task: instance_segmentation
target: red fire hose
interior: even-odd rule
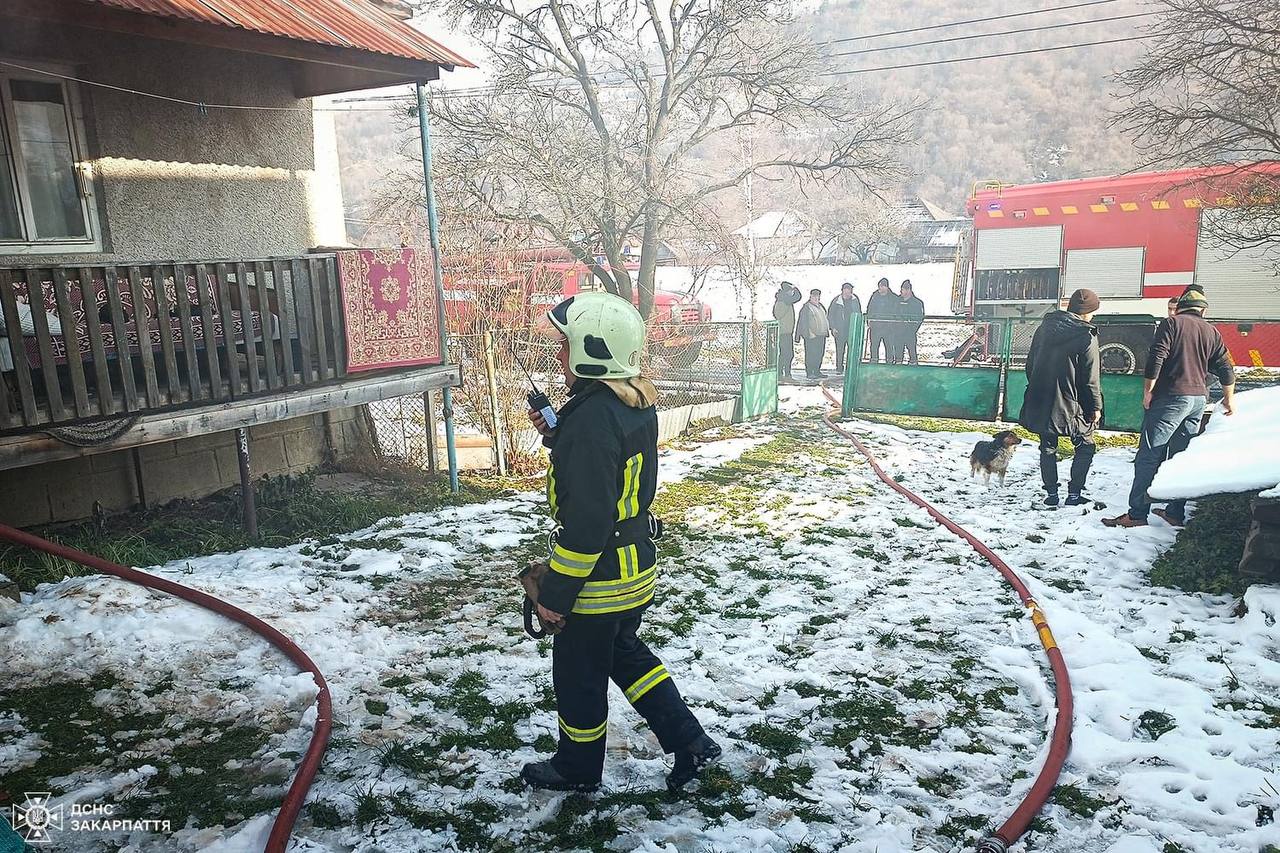
[[[326,681],[312,660],[289,638],[267,623],[247,612],[203,592],[54,543],[16,529],[0,524],[0,538],[70,561],[142,586],[158,590],[190,602],[240,623],[261,636],[281,651],[302,670],[312,675],[318,688],[316,703],[317,715],[311,740],[273,824],[264,853],[284,853],[293,827],[318,768],[330,736],[332,715],[330,694]]]
[[[994,834],[980,843],[977,853],[1002,853],[1019,839],[1053,792],[1069,751],[1073,722],[1073,701],[1069,675],[1064,659],[1042,611],[1021,579],[997,554],[975,536],[950,519],[923,499],[885,473],[874,456],[857,436],[837,425],[830,412],[823,415],[824,422],[834,431],[850,440],[867,460],[878,477],[887,485],[927,512],[944,527],[964,540],[1000,572],[1030,611],[1030,616],[1049,661],[1054,678],[1057,709],[1055,724],[1045,764],[1022,802]],[[838,406],[839,402],[825,386],[823,393],[831,403]]]

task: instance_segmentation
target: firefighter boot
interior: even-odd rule
[[[599,782],[575,782],[563,776],[554,766],[550,760],[526,764],[522,770],[520,776],[527,784],[536,789],[587,793],[594,792],[599,786]]]
[[[705,767],[716,761],[721,756],[722,748],[706,734],[702,734],[686,747],[675,753],[675,766],[666,779],[668,789],[673,794],[678,793],[691,781],[697,777]]]

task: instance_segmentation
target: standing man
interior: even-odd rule
[[[656,582],[655,522],[648,511],[657,489],[657,388],[638,374],[646,329],[639,313],[628,301],[607,293],[587,293],[564,300],[547,315],[560,336],[559,360],[570,395],[553,430],[538,413],[529,414],[551,451],[547,491],[552,516],[558,525],[536,604],[542,624],[561,628],[554,638],[552,662],[559,731],[559,747],[549,760],[525,765],[520,776],[534,788],[590,792],[600,784],[605,756],[609,681],[613,680],[653,731],[665,751],[675,755],[674,767],[666,779],[669,790],[678,791],[721,754],[721,747],[707,735],[682,698],[666,668],[637,635],[643,613],[653,599]]]
[[[1233,414],[1234,372],[1229,354],[1218,330],[1203,319],[1208,302],[1202,291],[1190,287],[1180,298],[1177,313],[1161,321],[1152,342],[1145,371],[1144,396],[1144,418],[1127,513],[1102,521],[1108,527],[1135,527],[1147,525],[1151,508],[1147,491],[1163,461],[1185,449],[1199,431],[1208,393],[1206,377],[1212,371],[1223,386],[1222,412],[1228,416]],[[1179,527],[1185,523],[1185,500],[1176,500],[1153,512],[1172,526]]]
[[[862,311],[860,301],[854,293],[852,283],[846,282],[841,285],[840,295],[832,300],[828,310],[828,318],[835,344],[836,373],[844,374],[845,360],[849,342],[849,327],[852,316]],[[862,354],[858,353],[853,356],[859,359]]]
[[[901,317],[898,361],[903,362],[906,356],[911,364],[918,364],[918,333],[924,321],[925,315],[925,307],[923,301],[914,294],[912,282],[908,279],[903,281],[900,288],[900,300],[899,313]]]
[[[826,311],[821,302],[821,291],[813,288],[810,292],[810,298],[801,308],[796,325],[795,342],[803,341],[806,378],[810,380],[819,380],[825,377],[820,368],[825,354],[826,340],[830,330],[830,326]]]
[[[778,370],[780,379],[791,379],[792,366],[794,359],[794,338],[796,323],[796,310],[794,306],[803,299],[800,289],[788,281],[782,281],[776,295],[773,310],[774,319],[779,323],[779,353]]]
[[[1040,464],[1046,507],[1057,507],[1059,503],[1057,456],[1059,437],[1068,437],[1074,448],[1066,506],[1084,505],[1089,501],[1082,493],[1096,450],[1094,431],[1102,417],[1098,331],[1090,321],[1100,306],[1099,296],[1089,289],[1078,289],[1071,296],[1066,311],[1054,310],[1047,314],[1034,335],[1026,362],[1027,383],[1019,423],[1039,437]]]
[[[897,312],[897,295],[892,292],[888,278],[882,278],[877,282],[877,291],[870,296],[865,314],[868,323],[870,346],[870,360],[873,364],[879,361],[879,351],[883,344],[885,351],[885,360],[888,364],[893,362],[896,354],[892,347],[892,325]]]

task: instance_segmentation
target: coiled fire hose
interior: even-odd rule
[[[829,428],[849,440],[867,460],[878,477],[887,485],[927,512],[943,526],[966,542],[1000,572],[1028,609],[1052,670],[1057,709],[1053,733],[1044,765],[1024,799],[1005,822],[990,836],[978,844],[977,853],[1003,853],[1023,835],[1032,820],[1048,800],[1056,785],[1069,751],[1073,724],[1073,699],[1067,666],[1046,619],[1027,587],[1014,571],[991,549],[974,535],[946,516],[912,491],[885,473],[874,456],[858,436],[838,425],[833,419],[834,411],[823,413],[823,419]],[[824,386],[823,392],[829,402],[838,408],[840,401]]]
[[[318,689],[316,700],[317,715],[311,740],[277,814],[264,849],[265,853],[284,853],[292,831],[329,740],[332,720],[331,700],[328,686],[322,674],[307,654],[285,635],[256,616],[212,596],[171,581],[111,562],[84,552],[54,543],[0,523],[0,538],[31,549],[49,554],[145,587],[170,594],[240,623],[261,636],[282,652],[301,670],[311,674]]]

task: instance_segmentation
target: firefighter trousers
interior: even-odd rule
[[[561,775],[576,782],[595,783],[601,779],[605,754],[608,708],[608,684],[611,678],[654,732],[664,751],[671,754],[695,741],[704,731],[685,703],[666,668],[636,634],[642,618],[639,609],[635,614],[617,618],[571,615],[563,631],[555,635],[553,649],[553,684],[557,702],[559,745],[551,763]]]

